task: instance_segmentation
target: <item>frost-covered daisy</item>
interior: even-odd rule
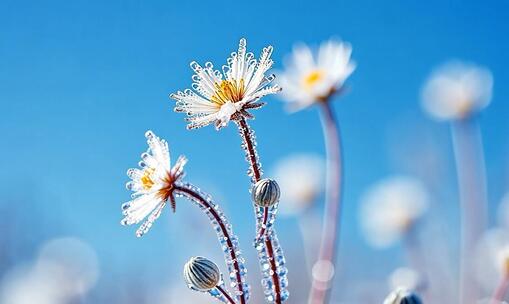
[[[259,59],[255,59],[253,53],[246,51],[246,41],[243,37],[239,43],[238,51],[232,53],[227,62],[222,68],[222,73],[214,68],[212,62],[207,62],[204,67],[193,61],[190,65],[195,73],[192,78],[193,82],[192,89],[187,89],[183,92],[179,91],[170,95],[171,98],[176,100],[175,112],[187,113],[188,129],[199,128],[214,123],[217,129],[226,126],[230,120],[241,117],[254,118],[247,110],[261,108],[264,104],[258,100],[267,95],[279,92],[281,88],[276,85],[270,86],[275,76],[265,74],[273,65],[273,61],[270,57],[273,50],[272,46],[268,46],[263,49]]]
[[[361,200],[360,221],[362,227],[366,238],[371,245],[381,248],[388,247],[401,238],[426,211],[429,204],[428,194],[421,182],[410,177],[397,176],[388,178],[374,185],[365,193]]]
[[[122,205],[123,213],[125,217],[121,222],[122,225],[128,225],[137,224],[143,220],[148,216],[147,220],[142,224],[136,232],[136,236],[140,237],[146,233],[150,228],[155,220],[159,217],[168,200],[175,212],[175,199],[173,195],[173,190],[175,182],[181,179],[184,174],[183,168],[187,161],[184,156],[180,156],[172,168],[170,164],[170,156],[168,144],[165,140],[159,138],[151,131],[147,131],[145,135],[149,148],[146,152],[141,155],[142,160],[139,163],[140,169],[136,168],[132,168],[127,171],[127,175],[133,180],[126,184],[126,188],[133,191],[132,200]]]
[[[278,75],[278,82],[284,90],[282,95],[288,103],[291,110],[298,110],[308,106],[318,101],[322,101],[326,100],[335,92],[340,91],[345,81],[355,69],[356,65],[350,58],[351,56],[352,48],[350,44],[338,40],[332,39],[321,44],[318,51],[314,53],[308,46],[303,44],[295,47],[292,54],[285,62],[285,71]]]
[[[462,119],[470,116],[488,106],[491,100],[493,84],[493,78],[491,73],[488,69],[476,65],[459,62],[449,62],[438,68],[432,73],[422,89],[422,106],[430,115],[438,120]]]

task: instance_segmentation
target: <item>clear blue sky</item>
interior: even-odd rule
[[[346,163],[346,179],[343,242],[346,253],[359,252],[360,257],[370,254],[360,235],[356,224],[358,198],[366,187],[384,176],[395,173],[413,173],[413,167],[399,161],[398,155],[420,151],[423,137],[436,145],[443,160],[438,197],[445,198],[442,204],[453,210],[457,203],[448,127],[428,120],[419,107],[419,89],[433,67],[450,59],[459,59],[485,65],[493,72],[495,83],[493,102],[481,116],[490,185],[490,203],[494,207],[507,188],[509,140],[509,60],[509,4],[505,1],[254,1],[250,2],[188,1],[24,1],[1,0],[0,5],[0,118],[1,144],[0,205],[15,204],[30,220],[19,233],[50,229],[57,235],[77,235],[92,244],[98,252],[104,271],[117,272],[133,259],[134,268],[152,269],[151,277],[159,276],[159,261],[169,268],[179,269],[186,257],[195,254],[182,236],[197,225],[167,211],[143,240],[135,239],[133,230],[119,226],[120,204],[130,197],[124,186],[126,169],[136,164],[145,147],[144,132],[149,128],[169,141],[174,158],[183,153],[190,159],[187,178],[221,198],[243,242],[244,251],[252,252],[253,219],[247,191],[248,179],[243,174],[246,168],[235,127],[217,132],[211,127],[192,132],[186,130],[182,115],[173,113],[169,93],[189,87],[191,80],[190,60],[211,61],[219,67],[236,47],[239,38],[247,37],[249,49],[257,53],[268,43],[274,46],[275,67],[280,68],[284,56],[297,41],[315,44],[334,35],[352,43],[358,68],[349,80],[350,92],[336,102],[335,108],[341,123]],[[321,132],[316,108],[287,116],[278,98],[269,97],[267,106],[256,113],[257,119],[251,123],[257,133],[262,163],[268,171],[279,159],[292,152],[324,153]],[[293,244],[295,222],[283,219],[279,224],[283,240]],[[176,208],[185,215],[200,218],[187,202],[181,201]],[[381,258],[390,258],[390,252],[381,252]],[[217,245],[212,241],[201,249]],[[150,257],[148,261],[137,257]]]

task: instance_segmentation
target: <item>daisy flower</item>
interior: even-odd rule
[[[401,238],[412,226],[427,210],[429,203],[429,197],[421,182],[409,177],[391,177],[376,184],[366,192],[361,200],[360,221],[367,240],[372,245],[379,248],[384,248],[388,247]]]
[[[488,69],[471,64],[467,64],[459,62],[450,62],[440,67],[433,72],[425,84],[422,90],[422,106],[431,116],[439,120],[463,119],[479,111],[488,106],[491,100],[493,84],[493,78],[491,73]]]
[[[187,113],[188,129],[199,128],[213,123],[219,129],[227,125],[230,120],[242,117],[252,119],[253,117],[247,110],[261,108],[264,104],[258,100],[267,95],[276,93],[281,90],[278,85],[270,86],[275,76],[265,74],[273,65],[273,61],[270,57],[273,50],[272,46],[268,46],[263,49],[259,59],[255,59],[253,53],[246,51],[246,41],[243,37],[239,43],[238,51],[232,53],[227,62],[222,68],[222,72],[215,70],[211,62],[205,63],[204,67],[194,61],[189,64],[194,72],[192,90],[179,91],[170,95],[171,98],[176,100],[175,112]]]
[[[145,135],[149,147],[147,151],[141,155],[142,160],[139,163],[140,169],[136,168],[128,169],[127,174],[132,180],[125,185],[127,189],[133,191],[132,200],[122,205],[124,218],[121,222],[122,225],[128,225],[137,224],[146,218],[147,219],[139,228],[136,232],[136,236],[140,237],[146,233],[150,228],[155,220],[159,217],[168,199],[174,212],[175,210],[175,199],[173,195],[173,190],[175,182],[181,179],[184,174],[183,168],[187,161],[184,156],[180,156],[175,165],[171,168],[170,161],[170,156],[167,142],[159,138],[151,131],[147,131]]]
[[[345,81],[355,69],[356,65],[350,58],[351,56],[352,48],[350,44],[338,40],[332,39],[321,44],[318,51],[315,54],[307,45],[300,45],[295,47],[292,54],[285,63],[286,70],[278,76],[278,82],[284,89],[282,97],[289,102],[289,108],[293,110],[298,110],[309,106],[318,101],[325,101],[335,92],[340,91]]]

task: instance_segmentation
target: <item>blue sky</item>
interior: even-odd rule
[[[509,107],[506,101],[509,97],[509,39],[509,4],[503,1],[296,1],[221,2],[217,1],[21,1],[3,0],[0,4],[0,85],[2,165],[0,203],[27,202],[16,207],[40,226],[25,227],[29,231],[53,227],[59,234],[80,236],[95,247],[106,269],[118,271],[134,258],[134,267],[152,269],[156,278],[158,263],[144,261],[146,256],[178,269],[187,256],[195,254],[184,247],[176,250],[191,223],[167,211],[145,240],[135,240],[133,230],[119,226],[120,204],[130,197],[124,186],[126,169],[137,164],[140,153],[145,150],[144,132],[149,128],[168,140],[174,157],[184,153],[189,159],[187,179],[207,189],[221,199],[248,251],[253,232],[253,219],[247,191],[248,179],[242,174],[247,169],[234,125],[218,133],[211,127],[195,131],[186,131],[182,115],[173,113],[169,93],[189,87],[191,79],[190,61],[224,63],[228,54],[236,48],[239,38],[247,37],[249,49],[257,54],[267,43],[274,46],[275,68],[281,68],[283,59],[297,41],[316,44],[334,35],[352,43],[358,68],[348,82],[350,92],[336,101],[335,108],[341,124],[345,157],[345,203],[343,245],[347,252],[358,252],[361,257],[370,254],[357,229],[357,202],[364,189],[382,177],[396,173],[414,174],[413,167],[399,160],[400,155],[420,151],[423,144],[436,145],[442,160],[438,194],[445,209],[453,215],[457,201],[448,125],[430,121],[419,108],[419,89],[432,68],[450,59],[458,59],[478,63],[491,69],[495,80],[493,101],[480,118],[485,145],[492,210],[507,188],[509,139]],[[281,157],[296,152],[323,153],[323,142],[316,108],[288,116],[277,98],[269,97],[267,106],[257,112],[252,127],[256,130],[262,162],[267,172]],[[283,236],[292,241],[295,224],[291,219],[279,222]],[[185,214],[197,213],[182,200],[177,208]],[[174,254],[179,261],[176,266],[168,262],[168,256]],[[378,253],[383,258],[389,258],[393,251]]]

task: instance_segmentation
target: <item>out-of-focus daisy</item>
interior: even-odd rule
[[[431,116],[439,120],[462,119],[470,116],[483,109],[490,103],[492,94],[493,80],[491,72],[486,68],[470,64],[459,62],[450,62],[436,69],[431,75],[425,84],[422,90],[422,106]]]
[[[282,96],[288,101],[290,110],[298,110],[308,106],[318,101],[325,101],[335,92],[340,91],[345,81],[355,69],[356,65],[350,58],[352,49],[350,44],[334,39],[322,43],[315,54],[309,47],[303,44],[295,47],[292,54],[285,62],[285,71],[278,76],[278,82],[284,90]]]
[[[122,205],[123,214],[126,217],[120,222],[124,225],[130,225],[139,223],[148,216],[148,218],[139,228],[136,232],[136,236],[140,237],[148,231],[154,222],[160,215],[168,200],[170,201],[173,211],[175,211],[175,199],[173,195],[173,191],[174,183],[182,178],[184,174],[183,168],[187,161],[184,156],[180,156],[172,168],[170,164],[170,156],[168,144],[165,140],[159,138],[151,131],[147,131],[145,135],[149,147],[147,151],[141,155],[142,160],[139,162],[140,169],[132,168],[127,171],[127,175],[133,180],[126,184],[126,188],[133,191],[132,200]]]
[[[259,60],[255,59],[253,53],[246,51],[246,41],[243,37],[239,43],[238,51],[231,54],[227,61],[227,65],[222,66],[223,73],[214,69],[212,62],[207,62],[204,67],[193,61],[190,65],[194,72],[192,90],[179,91],[169,96],[177,101],[175,111],[187,113],[188,129],[199,128],[214,123],[217,129],[226,126],[229,121],[237,117],[254,118],[247,110],[261,108],[265,104],[257,101],[262,97],[279,92],[281,88],[277,85],[269,86],[276,76],[265,74],[273,66],[273,61],[270,57],[273,50],[272,46],[265,47],[260,56]]]
[[[388,178],[374,185],[365,193],[361,199],[360,222],[366,238],[370,244],[376,247],[382,248],[390,246],[409,230],[413,225],[427,210],[429,203],[428,194],[421,182],[411,177],[396,176]]]
[[[279,209],[283,214],[292,215],[299,213],[314,203],[317,198],[323,190],[324,162],[319,156],[304,154],[296,154],[287,157],[278,162],[274,170],[274,177],[278,182],[281,189],[281,195]]]
[[[477,246],[475,263],[476,277],[484,288],[486,292],[491,292],[498,284],[503,279],[509,279],[509,233],[507,230],[499,228],[494,228],[485,233]]]

